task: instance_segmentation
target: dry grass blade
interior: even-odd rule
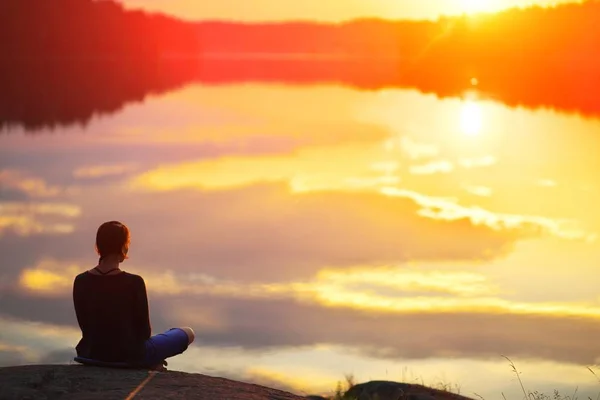
[[[592,368],[588,366],[587,368],[596,378],[600,383],[600,378]]]
[[[509,363],[518,380],[524,395],[524,399],[527,400],[529,396],[528,395],[523,383],[520,377],[520,373],[517,369],[514,363],[509,357],[502,355],[502,357],[506,359]]]

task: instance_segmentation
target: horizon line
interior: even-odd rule
[[[535,9],[555,9],[570,6],[577,5],[581,6],[587,3],[596,3],[600,4],[600,0],[570,0],[544,6],[537,4],[531,4],[520,6],[515,6],[493,10],[486,11],[447,13],[449,14],[440,13],[434,18],[388,18],[377,15],[367,15],[348,18],[338,20],[321,18],[280,19],[248,20],[236,18],[215,18],[193,19],[180,16],[163,11],[148,10],[138,6],[128,6],[121,1],[109,0],[107,1],[114,1],[122,6],[124,10],[143,12],[149,15],[162,16],[175,19],[185,23],[195,24],[212,23],[233,24],[251,26],[308,24],[313,25],[338,26],[367,21],[377,21],[385,23],[439,23],[449,19],[470,18],[477,18],[493,16],[516,11],[525,11]]]

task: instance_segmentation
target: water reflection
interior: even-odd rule
[[[97,222],[119,215],[133,230],[132,253],[127,269],[147,276],[156,330],[185,321],[194,325],[205,347],[241,347],[240,353],[271,351],[281,355],[268,364],[286,364],[284,355],[292,347],[308,352],[324,344],[353,349],[355,359],[378,367],[406,361],[422,369],[434,357],[446,371],[458,359],[465,365],[506,354],[522,359],[545,360],[572,368],[596,362],[599,310],[596,288],[598,245],[594,237],[600,226],[600,215],[594,210],[599,194],[595,178],[599,122],[545,111],[528,112],[481,100],[442,100],[405,89],[370,92],[333,87],[295,87],[264,85],[187,87],[128,107],[110,119],[90,121],[87,135],[68,134],[35,136],[16,134],[2,136],[2,199],[0,211],[0,250],[3,256],[2,314],[7,317],[44,323],[48,331],[75,324],[69,294],[73,272],[85,269],[93,259],[92,239]],[[41,337],[35,350],[13,339],[3,339],[13,361],[17,354],[25,360],[56,359],[65,349]],[[203,370],[190,358],[181,359],[188,370]],[[329,374],[348,372],[331,367]],[[576,153],[578,163],[569,162]]]
[[[482,130],[483,121],[483,117],[481,108],[476,101],[466,101],[465,102],[461,111],[461,129],[464,134],[470,136],[476,136],[480,134]]]
[[[599,83],[596,74],[600,59],[594,55],[599,39],[585,27],[594,25],[600,6],[597,2],[562,5],[551,9],[533,8],[475,17],[442,18],[436,22],[361,20],[335,25],[308,23],[257,24],[253,25],[224,22],[189,23],[164,16],[124,10],[118,3],[85,1],[76,4],[67,0],[54,0],[63,10],[61,21],[52,21],[59,16],[47,12],[48,2],[36,1],[34,8],[15,0],[3,2],[0,14],[1,31],[9,50],[0,55],[0,82],[3,93],[0,103],[0,128],[23,127],[28,130],[71,124],[85,125],[95,115],[115,113],[128,103],[142,100],[154,93],[163,93],[191,83],[216,84],[238,84],[252,82],[265,82],[301,85],[338,84],[366,90],[393,88],[413,88],[442,97],[462,97],[475,87],[483,97],[494,98],[508,105],[532,108],[549,107],[559,110],[577,112],[587,116],[599,116],[600,104],[593,94]],[[44,35],[35,35],[36,27],[47,26]],[[112,26],[109,34],[93,26]]]
[[[441,97],[456,97],[469,99],[472,88],[469,79],[459,79],[443,76],[422,76],[406,71],[399,60],[371,59],[344,60],[226,59],[197,58],[184,60],[150,61],[139,67],[134,61],[88,62],[69,61],[55,62],[50,68],[53,73],[48,73],[48,63],[24,64],[11,61],[1,66],[0,78],[4,93],[0,110],[0,121],[4,131],[22,127],[30,131],[74,124],[85,126],[93,117],[117,112],[129,103],[142,101],[150,95],[177,89],[182,86],[196,83],[221,85],[265,82],[315,86],[326,84],[340,84],[365,90],[393,88],[415,88],[424,92],[432,92]],[[506,76],[487,79],[488,86],[478,86],[479,97],[492,97],[514,107],[520,105],[530,108],[551,107],[558,110],[574,111],[593,118],[599,115],[600,107],[588,99],[588,88],[575,91],[567,96],[560,93],[552,94],[539,90],[548,84],[544,81],[522,80],[516,77]],[[478,120],[476,108],[470,101],[465,112],[472,115],[464,117],[467,131],[477,130]],[[575,77],[570,77],[570,85],[577,86],[585,85]]]

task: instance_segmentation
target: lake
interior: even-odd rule
[[[330,79],[275,79],[251,74],[232,79],[183,79],[138,91],[113,102],[110,89],[79,115],[63,115],[67,102],[86,108],[87,101],[70,89],[86,86],[79,82],[36,94],[45,111],[35,116],[15,107],[0,136],[0,324],[0,365],[31,363],[69,363],[80,335],[71,301],[73,276],[96,265],[95,231],[103,221],[118,219],[132,230],[131,255],[122,268],[146,278],[154,332],[186,324],[196,329],[197,341],[185,354],[172,359],[168,368],[257,382],[301,393],[330,393],[346,373],[359,380],[386,379],[446,386],[467,396],[482,395],[486,400],[519,397],[521,389],[505,355],[515,362],[527,389],[570,394],[577,388],[580,399],[598,395],[598,382],[586,367],[600,363],[600,296],[598,291],[600,250],[600,182],[600,121],[597,116],[542,104],[506,104],[478,91],[476,76],[462,93],[440,96],[423,89],[381,84],[369,88]]]

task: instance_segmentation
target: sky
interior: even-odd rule
[[[494,11],[506,8],[536,5],[548,6],[569,1],[553,0],[382,0],[305,0],[301,1],[281,0],[228,0],[214,1],[174,0],[119,0],[129,7],[163,12],[191,20],[214,19],[221,19],[243,21],[275,21],[294,20],[339,21],[358,18],[373,17],[392,19],[436,19],[441,15],[451,15],[464,13]]]

